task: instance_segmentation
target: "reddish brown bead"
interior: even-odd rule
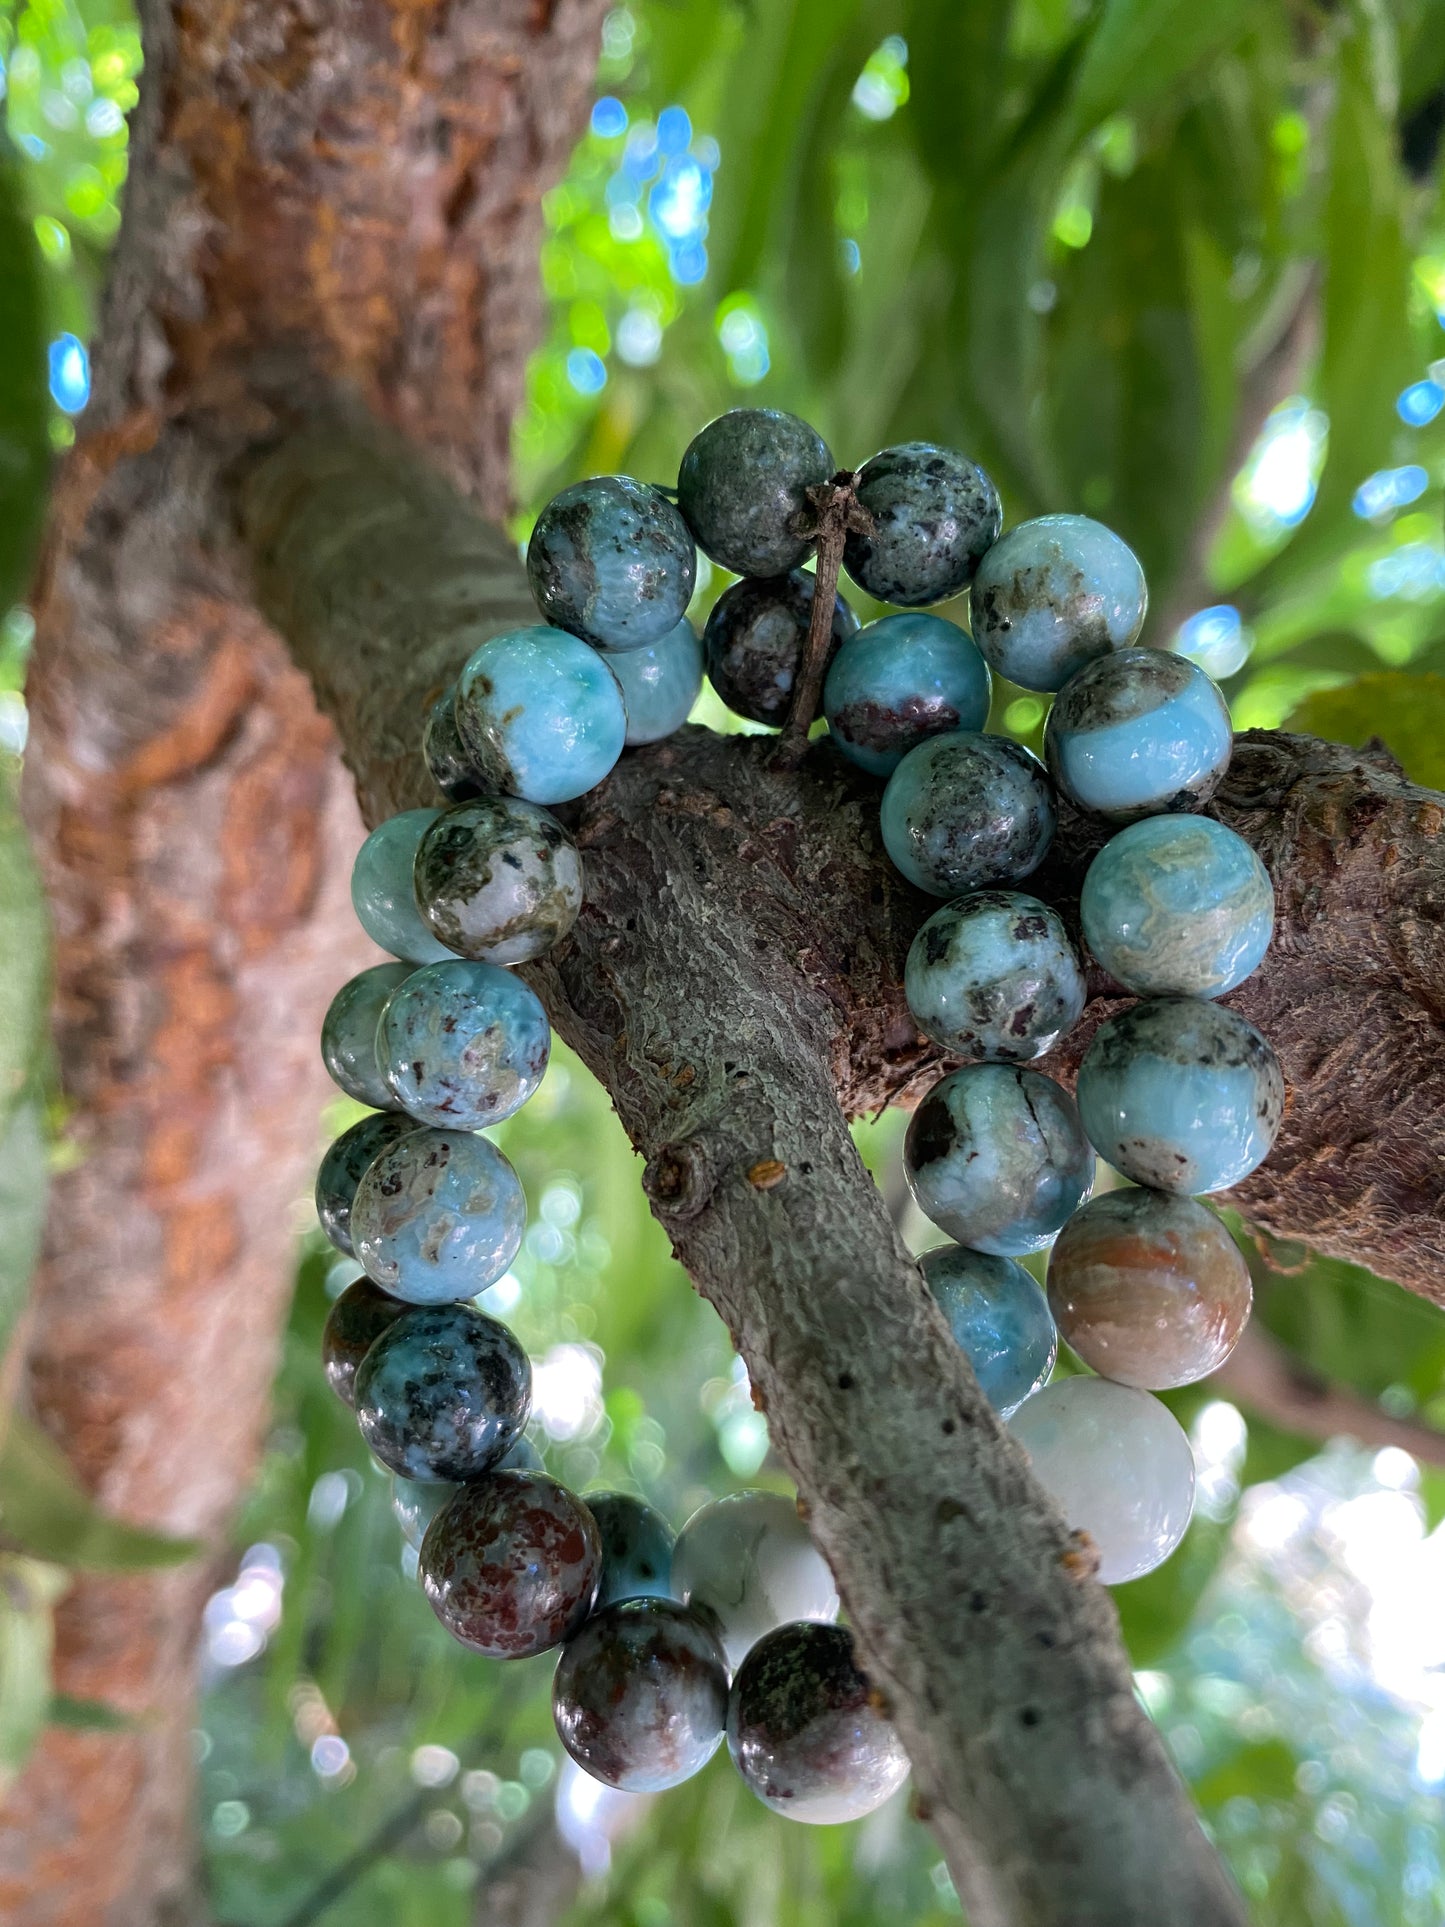
[[[323,1330],[322,1345],[323,1366],[329,1385],[346,1404],[355,1406],[355,1375],[368,1350],[380,1335],[408,1308],[366,1278],[360,1278],[348,1286],[332,1305]]]
[[[419,1554],[419,1576],[439,1620],[461,1643],[491,1658],[529,1657],[558,1644],[578,1628],[592,1607],[603,1556],[598,1528],[584,1502],[544,1473],[501,1472],[463,1486],[428,1526]]]

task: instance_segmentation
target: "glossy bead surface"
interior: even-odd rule
[[[553,1681],[553,1720],[567,1753],[593,1778],[626,1792],[657,1793],[679,1785],[701,1770],[722,1743],[728,1703],[728,1674],[721,1649],[711,1630],[694,1612],[667,1598],[637,1598],[598,1609],[564,1649]]]
[[[967,589],[986,551],[998,537],[1002,518],[998,492],[985,472],[961,453],[929,443],[914,442],[883,449],[858,471],[855,487],[858,502],[875,518],[873,534],[849,533],[843,561],[851,578],[879,601],[912,608],[940,602]]]
[[[526,1353],[508,1328],[469,1304],[407,1308],[371,1346],[355,1376],[355,1404],[359,1426],[368,1446],[387,1468],[411,1479],[461,1481],[475,1479],[494,1468],[519,1437],[531,1410],[531,1372]]]
[[[859,1819],[877,1809],[903,1785],[910,1766],[895,1728],[882,1714],[854,1657],[851,1635],[844,1627],[789,1623],[760,1641],[738,1671],[728,1702],[727,1733],[730,1754],[748,1788],[774,1812],[798,1822],[826,1825]]]
[[[928,737],[949,732],[982,730],[989,713],[991,682],[987,666],[965,631],[941,617],[921,612],[904,612],[879,618],[846,640],[832,661],[824,686],[823,707],[832,739],[844,756],[871,774],[889,776],[905,754]]]
[[[584,1495],[602,1536],[603,1565],[596,1603],[597,1610],[625,1599],[648,1597],[672,1597],[671,1575],[675,1534],[660,1513],[640,1499],[626,1493],[598,1492]]]
[[[562,490],[541,512],[527,548],[527,574],[537,605],[548,621],[599,647],[622,651],[660,641],[684,615],[695,584],[696,556],[693,536],[678,509],[659,492],[627,476],[592,477]]]
[[[372,1279],[397,1296],[415,1305],[441,1305],[476,1295],[500,1278],[516,1254],[525,1228],[526,1204],[520,1183],[509,1161],[487,1140],[464,1131],[412,1127],[411,1132],[380,1153],[362,1174],[352,1206],[351,1231],[355,1253]]]
[[[535,624],[491,638],[475,651],[462,670],[456,701],[457,723],[467,750],[486,786],[537,804],[550,805],[578,797],[605,779],[617,762],[624,746],[626,721],[621,692],[605,660],[588,643],[560,629]]]
[[[461,1488],[428,1527],[420,1549],[418,1577],[440,1622],[463,1644],[489,1658],[524,1658],[550,1649],[575,1633],[591,1610],[602,1556],[597,1528],[584,1502],[544,1473],[507,1471]]]
[[[905,969],[905,993],[911,1013],[925,1034],[950,1052],[966,1058],[1024,1062],[1046,1053],[1077,1021],[1086,1003],[1086,984],[1078,955],[1058,914],[1031,896],[1007,890],[982,890],[944,906],[923,925],[911,945]]]
[[[429,710],[423,733],[423,756],[433,780],[449,801],[459,802],[481,794],[481,784],[460,736],[455,713],[455,685],[438,697]]]
[[[1104,1023],[1092,1039],[1077,1076],[1077,1095],[1084,1127],[1100,1156],[1137,1184],[1182,1194],[1209,1193],[1238,1183],[1265,1160],[1279,1128],[1284,1104],[1284,1080],[1278,1058],[1266,1040],[1244,1017],[1213,1003],[1183,999],[1159,999],[1135,1004]]]
[[[936,896],[955,896],[986,885],[1022,880],[1039,867],[1052,842],[1057,824],[1053,792],[1044,768],[1027,749],[1007,738],[973,732],[957,732],[930,738],[903,757],[884,790],[880,816],[882,839],[893,863],[914,885]]]
[[[331,1143],[319,1167],[315,1190],[315,1207],[322,1231],[335,1247],[348,1255],[354,1255],[351,1215],[358,1184],[371,1163],[384,1151],[419,1128],[413,1120],[399,1113],[366,1116]]]
[[[392,1509],[406,1542],[418,1550],[430,1522],[460,1488],[457,1482],[415,1479],[393,1472],[391,1482]],[[523,1434],[497,1463],[493,1471],[540,1471],[544,1469],[541,1454]]]
[[[1024,1402],[1010,1421],[1010,1433],[1028,1453],[1034,1475],[1058,1504],[1072,1530],[1087,1532],[1100,1553],[1099,1579],[1110,1585],[1142,1576],[1162,1563],[1182,1540],[1194,1508],[1195,1466],[1188,1438],[1167,1407],[1146,1392],[1100,1378],[1074,1377],[1055,1382]]]
[[[685,618],[658,643],[612,657],[608,662],[621,688],[627,720],[626,743],[630,748],[666,739],[684,724],[697,699],[703,680],[703,650],[690,621]]]
[[[938,1302],[987,1399],[1005,1419],[1047,1380],[1057,1356],[1057,1332],[1043,1291],[1034,1278],[1015,1260],[950,1244],[925,1253],[919,1262],[927,1285]]]
[[[1086,875],[1079,904],[1083,933],[1097,961],[1125,988],[1141,996],[1176,995],[1212,999],[1224,994],[1246,979],[1264,959],[1274,930],[1274,895],[1269,873],[1248,842],[1208,816],[1170,814],[1146,818],[1120,831],[1096,855]]]
[[[539,1088],[550,1055],[550,1027],[539,999],[522,980],[494,964],[455,959],[416,970],[387,1002],[378,1034],[378,1052],[395,1099],[416,1120],[443,1129],[470,1131],[498,1123],[516,1112]]]
[[[359,1279],[348,1285],[331,1306],[323,1328],[322,1355],[324,1373],[332,1390],[348,1405],[355,1404],[355,1375],[370,1346],[405,1312],[406,1305],[382,1291],[368,1279]]]
[[[377,1055],[377,1032],[382,1010],[392,994],[412,972],[414,965],[400,962],[369,967],[345,983],[332,1000],[321,1025],[321,1054],[328,1072],[343,1091],[357,1101],[380,1110],[396,1108],[397,1100],[387,1083]]]
[[[683,456],[678,476],[678,505],[700,548],[724,569],[743,577],[775,576],[797,567],[812,551],[811,518],[807,489],[830,480],[835,465],[826,443],[804,420],[779,410],[739,408],[714,419],[696,435]]]
[[[975,642],[991,666],[1011,682],[1032,690],[1055,692],[1094,658],[1129,646],[1141,630],[1148,602],[1144,573],[1135,555],[1116,534],[1088,516],[1063,514],[1038,517],[1004,533],[981,562],[971,590],[971,624]]]
[[[797,569],[784,576],[736,582],[719,597],[707,619],[703,640],[708,678],[720,698],[734,713],[777,728],[786,721],[812,610],[814,577]],[[831,634],[834,649],[859,628],[857,618],[841,596],[835,603]]]
[[[919,1210],[958,1243],[996,1255],[1019,1256],[1044,1248],[1093,1187],[1095,1160],[1072,1099],[1057,1083],[1039,1073],[1008,1064],[968,1065],[942,1079],[917,1107],[905,1137],[904,1171]]]
[[[1194,1199],[1140,1188],[1104,1193],[1075,1214],[1059,1235],[1048,1261],[1048,1299],[1062,1337],[1085,1363],[1104,1377],[1146,1390],[1160,1391],[1194,1383],[1220,1367],[1233,1349],[1251,1313],[1252,1289],[1247,1263],[1222,1222]]]
[[[1061,691],[1046,722],[1044,746],[1049,769],[1060,790],[1081,809],[1120,823],[1155,813],[1197,810],[1210,800],[1227,769],[1233,745],[1232,723],[1221,691],[1195,663],[1160,650],[1139,648],[1101,657],[1075,675]]]
[[[748,1490],[706,1504],[688,1520],[678,1537],[673,1555],[672,1582],[675,1595],[704,1613],[719,1632],[730,1668],[735,1668],[762,1635],[782,1623],[797,1620],[835,1620],[840,1604],[831,1572],[810,1538],[793,1501],[772,1493]]]
[[[379,947],[405,962],[420,964],[441,960],[452,954],[433,934],[420,912],[415,899],[413,875],[417,849],[423,835],[441,813],[433,808],[407,811],[384,821],[366,838],[355,860],[350,884],[353,907],[364,930]]]
[[[484,796],[444,812],[420,840],[413,876],[418,906],[435,935],[455,954],[494,965],[513,965],[542,955],[571,930],[583,901],[582,862],[574,839],[546,810],[516,798]]]

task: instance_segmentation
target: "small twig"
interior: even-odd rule
[[[809,626],[800,661],[787,721],[773,762],[781,769],[795,768],[806,751],[809,732],[816,713],[830,651],[838,578],[848,532],[871,533],[875,525],[872,515],[855,498],[853,471],[839,471],[830,482],[809,487],[810,519],[817,538],[815,585]]]

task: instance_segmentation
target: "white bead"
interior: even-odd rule
[[[1009,1431],[1028,1454],[1035,1477],[1060,1506],[1071,1528],[1086,1531],[1100,1550],[1100,1580],[1110,1585],[1142,1576],[1163,1562],[1183,1538],[1194,1506],[1195,1468],[1190,1442],[1167,1406],[1147,1392],[1092,1376],[1060,1380],[1026,1400],[1009,1422]]]
[[[707,1609],[716,1619],[730,1670],[735,1670],[757,1640],[778,1625],[801,1620],[832,1622],[838,1617],[839,1599],[830,1570],[812,1543],[792,1500],[760,1490],[731,1495],[704,1505],[684,1526],[674,1547],[673,1590],[682,1601]]]

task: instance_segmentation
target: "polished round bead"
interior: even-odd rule
[[[460,674],[456,704],[457,725],[485,786],[544,806],[576,798],[606,779],[624,748],[626,721],[620,687],[603,657],[586,642],[560,629],[534,625],[495,636],[475,650]]]
[[[815,584],[813,574],[798,569],[784,576],[736,582],[720,596],[707,619],[703,641],[708,677],[721,700],[734,712],[759,723],[779,728],[786,721],[811,616]],[[835,601],[830,646],[833,650],[858,629],[858,620],[841,596]]]
[[[1233,745],[1232,724],[1222,693],[1197,665],[1178,655],[1139,647],[1096,659],[1065,684],[1051,710],[1045,727],[1044,752],[1055,784],[1081,809],[1120,823],[1160,812],[1196,811],[1210,800],[1227,770]]]
[[[684,618],[661,642],[609,658],[609,665],[621,688],[627,720],[625,744],[630,748],[666,739],[685,723],[701,691],[703,672],[703,649],[690,621]]]
[[[515,1113],[539,1088],[550,1055],[550,1027],[539,998],[520,978],[495,965],[458,959],[416,970],[386,1004],[378,1036],[378,1052],[395,1098],[414,1119],[443,1129],[470,1131],[498,1123]]]
[[[351,881],[352,906],[364,930],[380,948],[413,965],[438,961],[453,954],[434,935],[421,914],[414,893],[414,864],[420,840],[441,813],[432,808],[406,811],[381,823],[365,840],[355,860]]]
[[[846,640],[832,661],[823,690],[823,709],[833,741],[846,758],[872,775],[889,776],[908,751],[933,735],[983,729],[990,707],[990,677],[986,664],[965,631],[941,617],[922,612],[903,612],[881,617]]]
[[[981,562],[971,590],[971,622],[974,639],[989,664],[1009,681],[1031,690],[1055,692],[1095,657],[1130,646],[1142,627],[1147,604],[1145,577],[1136,556],[1118,536],[1101,524],[1083,515],[1055,514],[1022,523],[1001,536]]]
[[[406,1311],[405,1304],[377,1288],[369,1279],[361,1278],[348,1285],[329,1309],[322,1336],[323,1371],[331,1388],[348,1406],[355,1403],[355,1379],[358,1368],[374,1342]]]
[[[590,478],[562,490],[541,512],[529,542],[526,569],[536,604],[548,621],[598,647],[623,650],[658,642],[683,617],[694,589],[696,566],[694,538],[678,509],[657,490],[631,478],[613,475]]]
[[[1219,823],[1205,816],[1174,814],[1148,817],[1120,831],[1097,853],[1086,875],[1079,904],[1083,933],[1097,961],[1125,988],[1141,996],[1177,995],[1212,999],[1224,994],[1246,979],[1264,959],[1274,930],[1274,896],[1270,875],[1247,841]]]
[[[982,890],[944,906],[923,925],[911,945],[905,969],[905,992],[910,1011],[924,1033],[951,1053],[965,1058],[1023,1062],[1045,1054],[1076,1024],[1087,999],[1086,985],[1079,957],[1058,914],[1031,896],[1008,890]]]
[[[679,1785],[700,1771],[722,1743],[728,1704],[728,1671],[714,1632],[696,1613],[668,1598],[634,1598],[598,1609],[564,1649],[552,1684],[555,1727],[569,1755],[596,1781],[630,1793],[658,1793]]]
[[[964,1067],[939,1081],[919,1105],[905,1135],[904,1170],[914,1198],[923,1214],[958,1243],[996,1255],[1019,1256],[1044,1248],[1093,1187],[1095,1161],[1072,1098],[1057,1083],[1042,1074],[1011,1065],[981,1064]]]
[[[1001,1416],[1006,1418],[1048,1379],[1057,1355],[1057,1333],[1042,1287],[1016,1260],[950,1244],[925,1253],[920,1262],[925,1281],[938,1302],[961,1349],[965,1352],[982,1391]]]
[[[803,1623],[781,1626],[759,1642],[739,1669],[728,1700],[727,1735],[730,1753],[745,1784],[771,1810],[794,1821],[823,1825],[857,1820],[877,1809],[901,1787],[910,1772],[906,1752],[855,1661],[851,1634],[843,1627]]]
[[[602,1561],[597,1527],[583,1501],[544,1473],[507,1471],[462,1487],[428,1527],[419,1554],[419,1578],[439,1621],[463,1644],[489,1658],[526,1658],[554,1647],[578,1631],[591,1609]]]
[[[455,714],[455,685],[436,699],[428,713],[423,734],[423,756],[433,780],[449,801],[458,802],[480,795],[482,787],[460,735]]]
[[[982,468],[955,451],[922,441],[883,449],[859,470],[854,484],[858,502],[875,520],[873,533],[850,532],[846,539],[844,563],[851,578],[878,601],[912,608],[941,602],[966,590],[987,550],[998,537],[1002,518],[998,492]]]
[[[1059,1506],[1070,1528],[1087,1533],[1100,1553],[1099,1579],[1109,1585],[1140,1577],[1164,1562],[1183,1538],[1194,1507],[1195,1465],[1187,1436],[1166,1406],[1146,1392],[1097,1377],[1071,1377],[1053,1383],[1026,1401],[1010,1420],[1010,1432],[1028,1454],[1034,1476]]]
[[[807,490],[829,480],[835,467],[827,444],[804,420],[779,410],[736,408],[711,421],[694,438],[683,455],[678,478],[678,505],[700,548],[726,570],[743,577],[777,576],[797,567],[814,549],[813,514]]]
[[[415,1121],[404,1115],[393,1113],[366,1116],[333,1142],[322,1159],[315,1187],[315,1207],[322,1231],[335,1247],[348,1255],[354,1255],[351,1220],[352,1210],[360,1180],[374,1160],[384,1151],[419,1129]]]
[[[465,802],[443,813],[420,840],[414,878],[418,907],[435,934],[455,954],[494,965],[514,965],[543,955],[572,929],[583,900],[582,862],[574,839],[545,809],[513,797],[484,797]]]
[[[1251,1313],[1252,1287],[1246,1262],[1220,1219],[1192,1198],[1133,1188],[1106,1192],[1079,1210],[1060,1233],[1048,1260],[1048,1298],[1060,1333],[1076,1354],[1103,1377],[1146,1390],[1159,1391],[1191,1384],[1218,1369],[1233,1349]]]
[[[469,1304],[407,1308],[371,1346],[358,1369],[354,1389],[358,1423],[368,1446],[388,1469],[412,1479],[466,1482],[492,1470],[516,1442],[530,1414],[531,1372],[526,1353],[508,1328]]]
[[[322,1022],[321,1053],[328,1073],[346,1094],[361,1103],[383,1110],[396,1108],[397,1100],[387,1083],[377,1055],[377,1033],[382,1011],[393,992],[411,975],[414,965],[400,962],[370,967],[349,980],[335,995]]]
[[[392,1509],[406,1542],[414,1548],[419,1548],[426,1531],[432,1520],[460,1488],[457,1482],[416,1479],[393,1473],[391,1480]],[[523,1434],[496,1464],[492,1471],[540,1471],[544,1469],[542,1456]]]
[[[603,1550],[602,1572],[596,1603],[597,1609],[634,1597],[672,1597],[671,1576],[675,1535],[664,1517],[643,1501],[629,1494],[603,1491],[584,1495],[599,1529]]]
[[[674,1548],[672,1582],[675,1595],[704,1613],[719,1632],[730,1668],[736,1668],[750,1648],[769,1630],[789,1620],[835,1620],[840,1605],[832,1574],[811,1540],[793,1501],[772,1493],[746,1490],[703,1505],[684,1525]]]
[[[1278,1058],[1266,1039],[1244,1017],[1213,1003],[1183,999],[1160,999],[1134,1004],[1103,1024],[1092,1039],[1077,1076],[1077,1096],[1084,1127],[1100,1156],[1137,1184],[1182,1194],[1210,1193],[1239,1183],[1263,1162],[1274,1142],[1283,1114],[1284,1080]]]
[[[880,819],[883,841],[893,863],[914,885],[936,896],[954,896],[986,885],[1023,880],[1040,865],[1052,842],[1057,822],[1053,794],[1045,769],[1027,749],[1005,737],[971,732],[959,732],[931,737],[903,757],[884,790]]]
[[[355,1253],[375,1282],[413,1305],[439,1305],[475,1296],[501,1277],[518,1251],[525,1226],[526,1205],[520,1182],[506,1157],[489,1141],[465,1131],[414,1128],[374,1159],[360,1179],[352,1206],[351,1229]]]

